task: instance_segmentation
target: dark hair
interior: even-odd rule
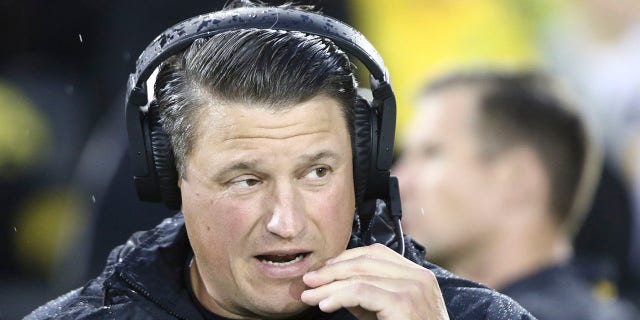
[[[565,225],[572,233],[581,222],[596,185],[596,177],[594,167],[598,158],[585,123],[554,81],[547,75],[533,71],[509,72],[498,72],[467,71],[451,74],[427,85],[423,90],[423,94],[432,94],[456,87],[468,88],[476,92],[478,105],[475,124],[481,143],[482,155],[489,159],[519,145],[528,145],[534,149],[544,164],[550,183],[550,208],[559,223]]]
[[[239,103],[248,105],[257,104],[273,110],[284,110],[319,95],[325,95],[337,100],[341,107],[353,144],[354,126],[354,111],[357,85],[353,72],[353,66],[345,53],[328,39],[299,32],[255,29],[224,31],[207,39],[197,39],[184,53],[172,57],[161,65],[155,85],[155,92],[163,127],[171,139],[178,171],[181,176],[185,175],[184,164],[198,134],[195,124],[200,110],[211,106],[212,101]]]

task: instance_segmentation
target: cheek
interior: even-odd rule
[[[238,239],[245,237],[250,232],[251,226],[250,222],[252,211],[248,209],[257,207],[247,202],[233,201],[223,194],[191,187],[186,185],[182,188],[183,196],[183,211],[190,241],[195,251],[206,256],[214,254],[222,256],[234,250],[229,247],[244,243]],[[206,248],[216,248],[216,250],[210,250]]]
[[[308,198],[308,212],[310,212],[321,235],[328,241],[333,241],[337,243],[347,241],[351,233],[351,229],[355,210],[355,204],[353,186],[352,181],[345,179],[343,183],[338,183],[323,192],[310,194]]]

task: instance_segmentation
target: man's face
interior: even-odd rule
[[[228,105],[209,108],[200,115],[198,125],[199,135],[193,149],[186,162],[186,176],[181,180],[182,208],[190,242],[193,248],[199,275],[195,280],[207,292],[197,297],[215,312],[224,316],[240,315],[245,316],[278,317],[296,314],[308,307],[300,301],[300,295],[305,287],[301,277],[308,271],[318,269],[329,259],[345,250],[350,236],[355,206],[353,185],[351,144],[346,124],[337,100],[321,96],[283,111],[274,112],[258,106]]]
[[[445,264],[459,256],[473,252],[490,240],[496,217],[500,212],[500,192],[493,175],[495,165],[481,158],[479,140],[474,125],[476,94],[468,89],[454,88],[424,98],[420,102],[420,107],[403,140],[404,153],[400,161],[394,168],[394,173],[399,178],[403,209],[403,227],[407,234],[426,246],[428,258],[438,263]]]

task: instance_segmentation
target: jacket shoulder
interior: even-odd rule
[[[137,294],[129,292],[125,289],[119,287],[116,301],[110,298],[107,304],[105,298],[105,288],[113,286],[112,279],[115,275],[117,266],[138,247],[152,244],[159,234],[167,233],[175,229],[181,220],[179,215],[166,219],[155,228],[147,231],[140,231],[133,234],[125,243],[114,248],[109,255],[105,268],[99,276],[91,280],[82,287],[67,293],[53,300],[38,308],[24,318],[29,320],[52,319],[132,319],[150,319],[167,318],[161,314],[156,314],[158,309],[152,307]]]
[[[51,301],[35,310],[23,319],[30,320],[57,319],[55,320],[80,319],[86,320],[95,319],[158,319],[173,318],[165,312],[159,309],[136,294],[125,294],[108,304],[104,302],[105,296],[103,292],[104,280],[100,277],[96,278],[83,287],[74,290]]]
[[[24,318],[27,320],[40,320],[47,319],[63,320],[80,319],[84,320],[101,319],[161,319],[158,314],[153,314],[138,305],[130,303],[105,306],[100,303],[95,303],[89,298],[83,297],[78,295],[74,297],[67,297],[76,293],[79,289],[67,294],[40,307]]]
[[[441,268],[425,262],[425,267],[431,270],[435,274],[441,289],[449,314],[456,319],[493,319],[491,320],[536,319],[530,313],[514,300],[507,296],[494,290],[472,281],[460,278]]]
[[[88,284],[87,286],[73,290],[39,307],[24,318],[28,320],[53,319],[71,319],[86,318],[85,316],[93,313],[102,306],[101,296],[93,292],[92,288],[92,284]]]

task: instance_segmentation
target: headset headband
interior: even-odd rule
[[[169,57],[185,49],[196,39],[209,37],[215,34],[231,30],[255,28],[289,31],[298,31],[331,39],[344,51],[354,56],[364,64],[374,78],[380,82],[389,82],[388,72],[381,57],[375,49],[362,34],[350,26],[332,18],[315,13],[283,8],[266,8],[245,7],[235,9],[215,12],[201,15],[181,22],[168,29],[151,42],[141,54],[136,64],[136,72],[131,80],[136,87],[141,87],[157,66]]]
[[[149,174],[147,154],[144,143],[141,121],[141,107],[148,104],[146,80],[160,64],[168,58],[186,49],[195,39],[209,37],[225,31],[244,29],[265,29],[291,31],[298,31],[323,37],[331,40],[344,51],[361,61],[371,74],[371,88],[374,99],[372,104],[379,114],[381,121],[378,125],[379,145],[371,147],[376,149],[377,159],[372,159],[375,163],[374,167],[380,172],[386,172],[387,178],[392,161],[396,114],[395,98],[389,82],[389,75],[381,57],[370,42],[358,31],[346,24],[324,15],[287,8],[259,7],[244,7],[228,10],[220,11],[202,15],[183,21],[168,29],[151,42],[141,54],[136,64],[136,71],[129,76],[126,99],[126,120],[133,164],[134,175],[142,177]],[[387,181],[381,182],[386,185]]]

